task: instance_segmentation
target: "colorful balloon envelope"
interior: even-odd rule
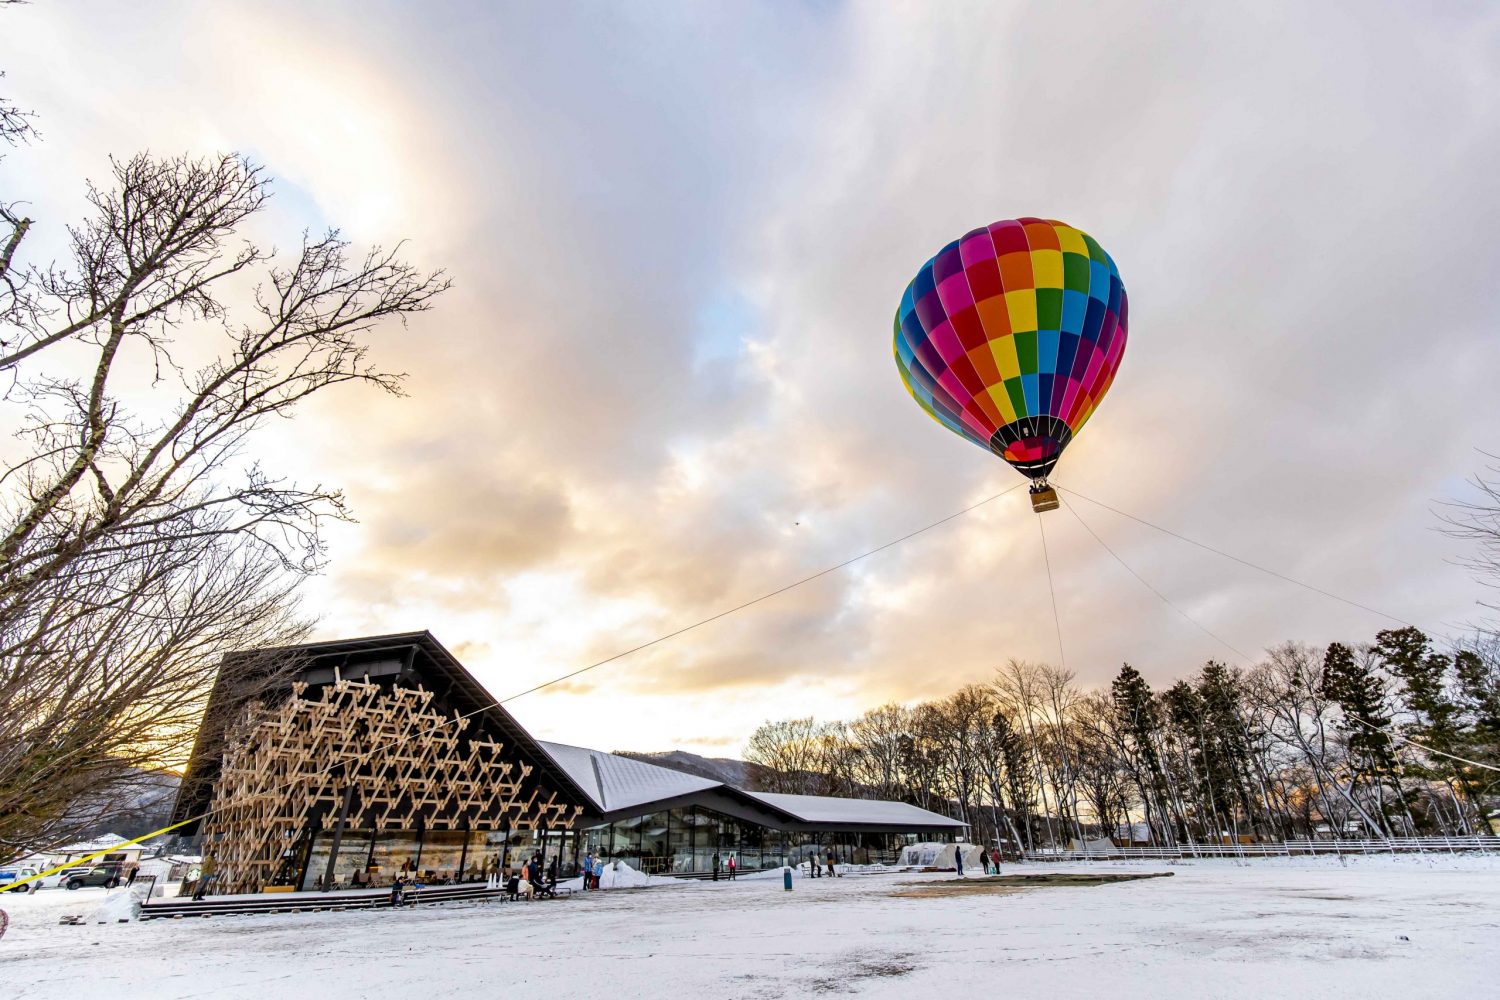
[[[1020,217],[976,229],[944,247],[920,268],[903,296],[895,321],[894,354],[904,385],[919,405],[943,426],[998,455],[1034,481],[1033,492],[1039,492],[1069,442],[1078,434],[1110,387],[1121,360],[1127,339],[1127,298],[1113,259],[1088,235],[1059,221]]]

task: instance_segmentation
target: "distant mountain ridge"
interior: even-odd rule
[[[718,781],[752,791],[761,789],[760,778],[765,769],[760,765],[732,758],[707,757],[679,750],[658,752],[613,751],[616,755],[637,760],[665,768]]]

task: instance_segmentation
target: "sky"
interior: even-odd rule
[[[292,247],[303,230],[338,226],[359,246],[403,240],[410,260],[447,270],[455,285],[432,312],[372,336],[375,359],[409,375],[407,398],[331,392],[255,441],[257,458],[300,481],[343,487],[359,521],[332,532],[329,569],[304,590],[323,639],[428,628],[501,698],[708,617],[937,521],[1022,481],[1007,465],[933,423],[904,392],[891,356],[892,319],[905,285],[934,251],[973,227],[1021,215],[1063,219],[1095,236],[1116,260],[1130,295],[1130,343],[1113,388],[1052,477],[1064,488],[1436,633],[1477,620],[1483,595],[1435,514],[1499,449],[1500,8],[1484,4],[629,3],[36,3],[3,11],[5,92],[38,112],[42,139],[0,162],[5,197],[30,200],[39,255],[54,251],[111,154],[244,151],[275,176],[275,199],[253,234]],[[1162,685],[1216,657],[1238,665],[1280,641],[1365,641],[1394,622],[1219,557],[1084,501],[1044,516],[1061,648],[1037,520],[1021,489],[866,560],[508,706],[539,737],[601,748],[734,754],[765,718],[849,716],[889,700],[912,702],[988,679],[1009,657],[1063,664],[1086,685],[1104,684],[1127,661]]]

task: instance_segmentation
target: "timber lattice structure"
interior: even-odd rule
[[[211,862],[217,893],[257,892],[271,883],[288,850],[342,805],[352,783],[347,822],[349,829],[498,830],[526,826],[555,829],[569,827],[582,809],[536,781],[527,782],[532,767],[507,758],[503,744],[468,731],[475,718],[446,715],[434,707],[434,694],[420,686],[393,686],[341,678],[310,690],[307,683],[295,682],[289,697],[274,705],[251,703],[225,746],[218,784],[204,826],[203,853]]]

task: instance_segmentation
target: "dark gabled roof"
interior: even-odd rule
[[[372,669],[422,683],[452,710],[466,715],[472,712],[478,725],[470,728],[500,740],[540,778],[571,802],[588,808],[593,798],[529,734],[430,632],[424,631],[311,643],[226,654],[224,662],[264,661],[268,672],[293,660],[295,667],[275,680],[270,689],[256,692],[265,701],[290,694],[292,682],[326,683],[332,680],[332,667],[338,667],[342,676],[374,676]],[[238,714],[229,673],[221,667],[187,771],[184,776],[173,812],[173,823],[201,815],[209,807],[222,756],[225,725]],[[197,829],[194,822],[183,833]]]

